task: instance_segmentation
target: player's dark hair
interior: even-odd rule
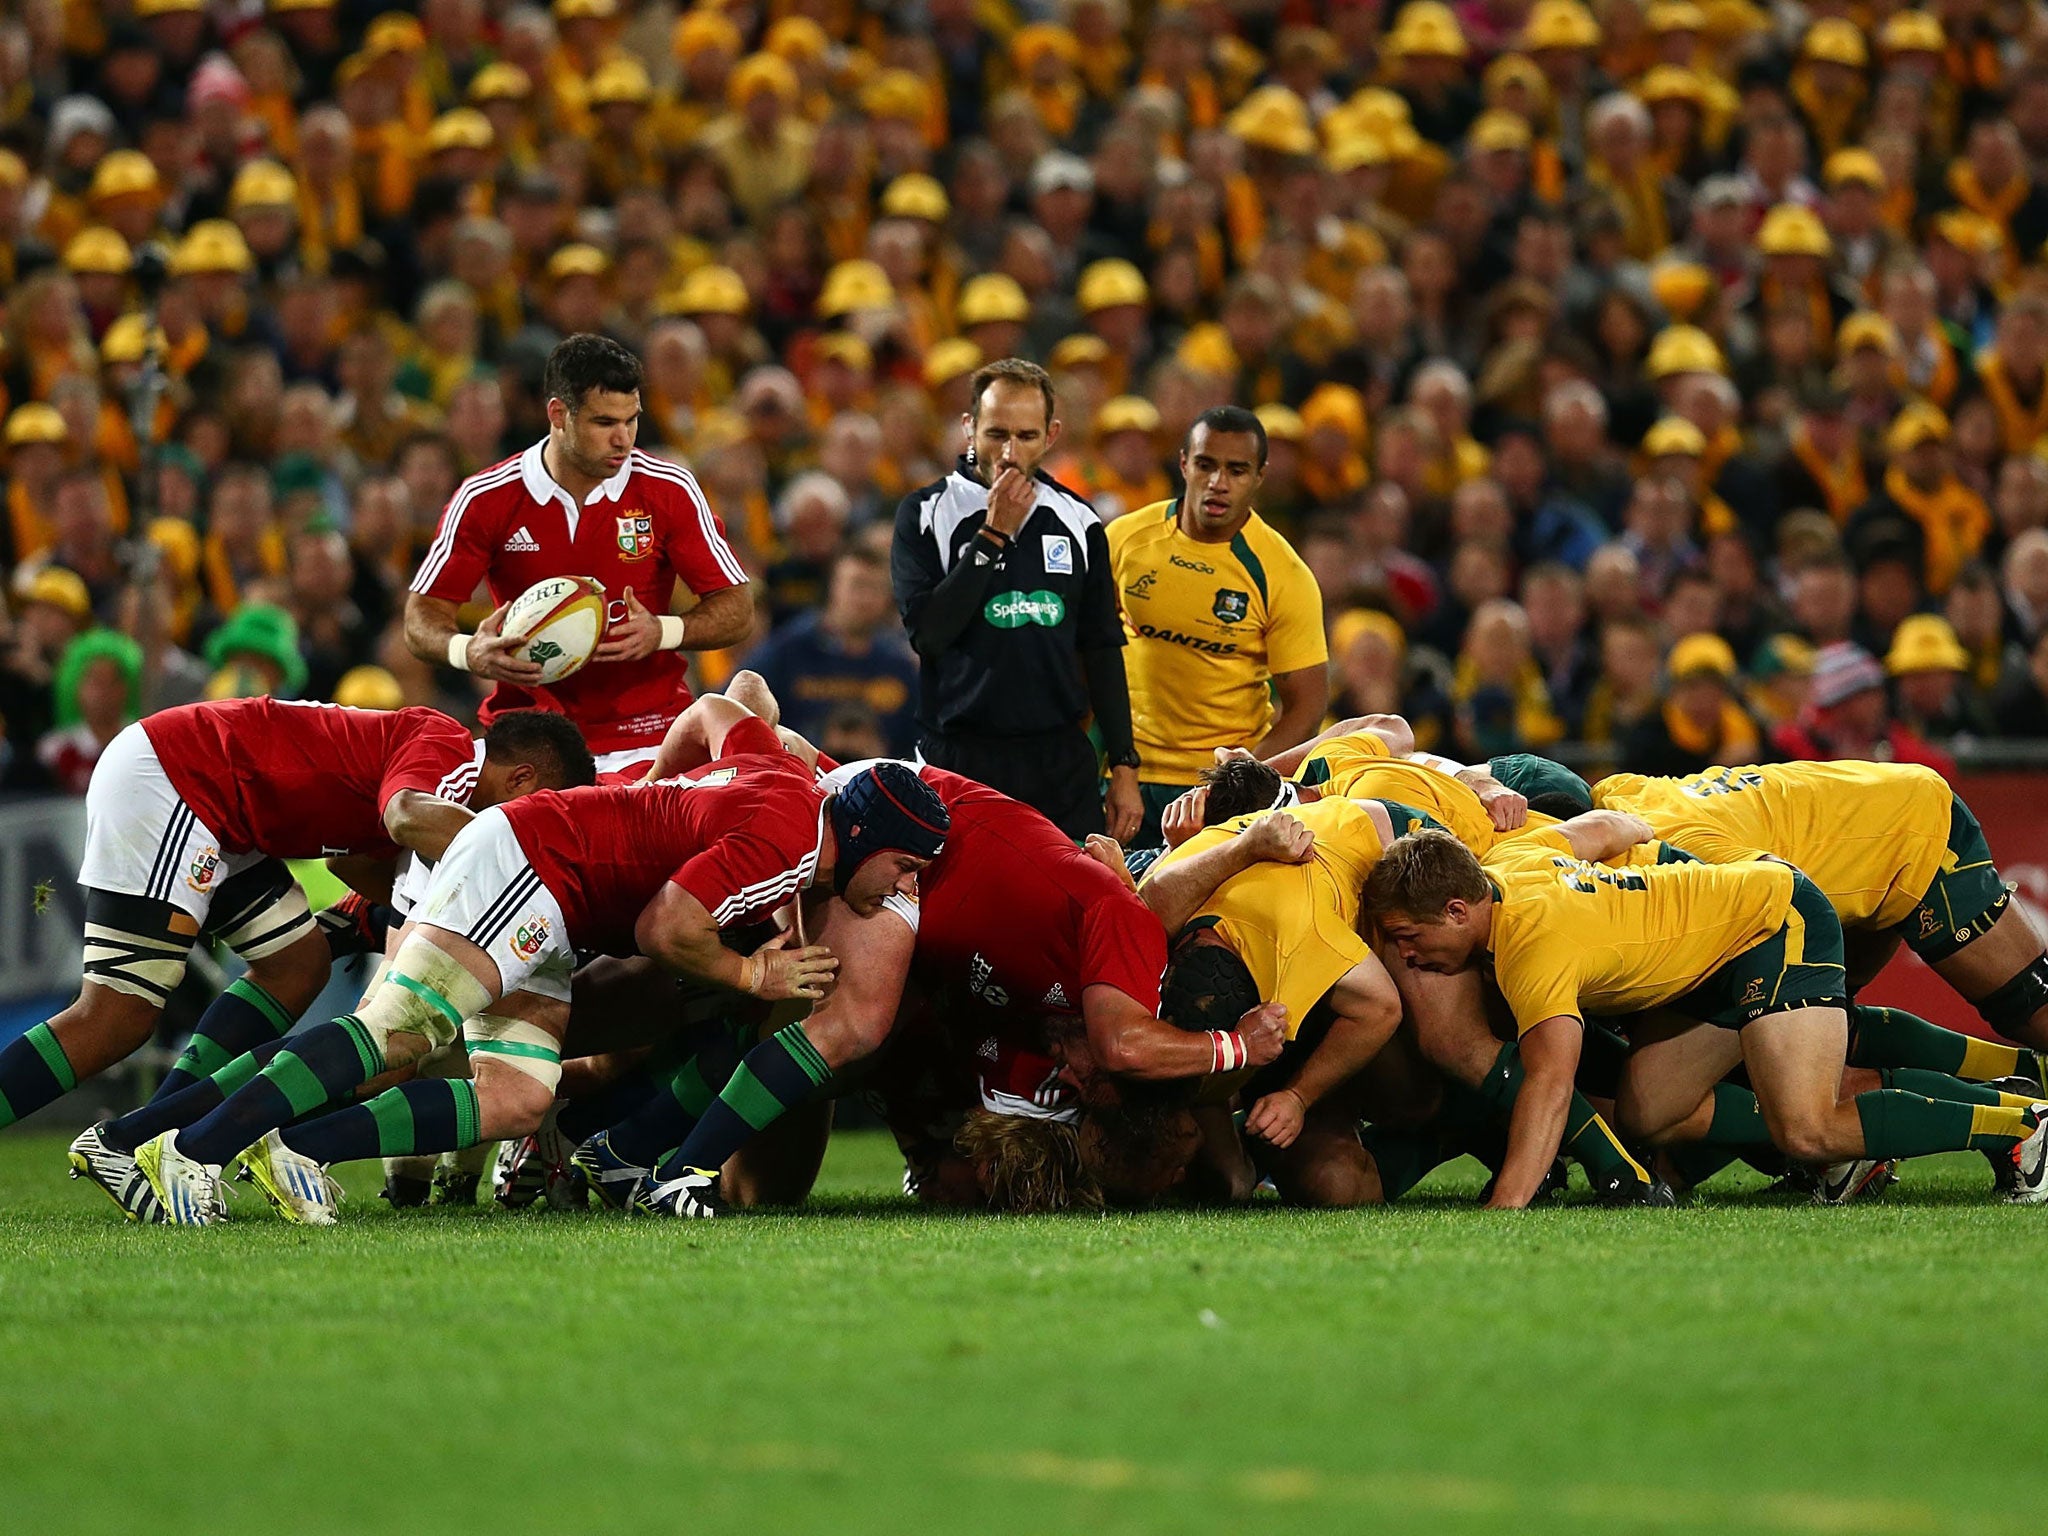
[[[1233,1030],[1241,1017],[1260,1003],[1257,984],[1247,966],[1233,951],[1221,945],[1195,942],[1183,936],[1161,982],[1161,1010],[1163,1019],[1186,1031]]]
[[[529,763],[551,781],[549,788],[587,787],[595,782],[596,771],[592,755],[578,727],[564,715],[535,708],[504,712],[495,719],[484,734],[486,757],[500,762]]]
[[[1240,758],[1202,770],[1197,781],[1208,790],[1204,810],[1204,826],[1215,826],[1239,816],[1252,814],[1273,808],[1281,790],[1282,776],[1269,765],[1250,759]]]
[[[606,336],[580,332],[561,341],[548,355],[542,379],[543,399],[561,399],[573,414],[592,391],[611,393],[636,393],[642,388],[642,370],[638,358],[626,347]]]
[[[1571,819],[1586,812],[1589,808],[1581,803],[1571,793],[1563,791],[1552,791],[1533,795],[1528,798],[1528,810],[1556,818],[1561,821]]]
[[[1024,387],[1038,389],[1044,402],[1046,423],[1049,428],[1055,414],[1055,394],[1050,376],[1042,367],[1027,360],[1014,357],[999,359],[980,368],[972,375],[968,414],[971,421],[978,423],[979,411],[985,393],[994,383],[1003,382]]]
[[[1205,427],[1212,433],[1249,434],[1255,438],[1257,445],[1257,465],[1262,471],[1267,463],[1269,443],[1265,425],[1253,411],[1236,405],[1226,405],[1204,410],[1190,426],[1184,450],[1191,444],[1195,428]]]

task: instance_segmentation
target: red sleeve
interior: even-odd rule
[[[377,805],[380,816],[399,791],[414,790],[464,804],[476,782],[475,742],[466,729],[453,719],[430,709],[405,712],[423,717],[414,722],[395,741],[378,786]]]
[[[725,736],[716,760],[723,760],[737,755],[764,754],[788,755],[787,750],[773,727],[756,717],[739,721]]]
[[[752,833],[736,831],[723,836],[682,865],[670,879],[703,904],[719,928],[732,926],[756,914],[766,914],[797,893],[808,877],[809,856],[792,860],[787,851]]]
[[[497,521],[487,510],[477,482],[492,473],[488,471],[461,486],[441,516],[436,535],[411,584],[411,591],[460,603],[468,600],[483,580],[500,541]]]
[[[668,482],[667,560],[687,587],[699,597],[746,583],[747,575],[725,537],[722,523],[715,516],[693,476],[685,472],[681,481]]]
[[[1101,984],[1115,987],[1155,1014],[1158,1008],[1160,983],[1167,960],[1165,935],[1157,918],[1135,895],[1119,890],[1114,898],[1088,902],[1082,917],[1079,965],[1083,986]]]

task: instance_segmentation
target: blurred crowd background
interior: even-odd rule
[[[1197,412],[1230,401],[1258,409],[1272,445],[1259,511],[1294,541],[1322,587],[1338,713],[1401,710],[1425,746],[1468,757],[1527,747],[1656,772],[1788,754],[1945,761],[1956,744],[2048,732],[2048,11],[2002,0],[1757,5],[1750,0],[1409,0],[736,0],[723,4],[470,0],[17,0],[0,20],[0,386],[4,393],[0,787],[82,790],[100,746],[141,711],[241,693],[472,708],[471,682],[409,656],[397,620],[409,576],[458,480],[543,436],[542,360],[563,334],[604,330],[646,360],[642,444],[691,464],[759,583],[756,641],[701,663],[710,686],[744,660],[765,670],[802,727],[842,754],[908,747],[915,662],[897,631],[885,556],[895,500],[952,464],[969,375],[982,360],[1022,354],[1052,369],[1065,431],[1047,466],[1109,517],[1176,492],[1175,448]],[[155,354],[168,387],[138,404],[137,379]]]

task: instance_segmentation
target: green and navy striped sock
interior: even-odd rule
[[[272,995],[246,976],[234,980],[203,1012],[185,1049],[159,1085],[151,1101],[163,1100],[200,1080],[208,1078],[241,1054],[289,1033],[294,1019]]]
[[[77,1078],[49,1023],[39,1023],[0,1052],[0,1127],[8,1126],[61,1097],[76,1085]]]
[[[211,1112],[179,1134],[179,1149],[187,1156],[208,1164],[222,1165],[268,1133],[322,1107],[346,1099],[352,1090],[385,1070],[385,1058],[373,1038],[354,1015],[346,1015],[291,1038],[263,1070]]]
[[[325,1164],[373,1158],[459,1151],[480,1143],[480,1109],[475,1083],[466,1079],[420,1079],[396,1086],[363,1103],[329,1114],[287,1131],[283,1139],[294,1151]]]
[[[716,1170],[756,1134],[831,1078],[831,1070],[798,1024],[792,1024],[750,1050],[716,1098],[710,1102],[681,1146],[659,1169],[663,1177],[676,1178],[684,1167]]]

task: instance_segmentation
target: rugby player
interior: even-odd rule
[[[633,353],[603,335],[578,334],[559,342],[547,360],[543,383],[549,427],[546,439],[464,481],[451,500],[413,582],[404,613],[407,644],[420,659],[456,666],[495,683],[479,714],[486,725],[501,711],[530,706],[563,712],[580,726],[604,772],[645,764],[691,698],[682,652],[720,649],[745,639],[754,618],[745,573],[690,471],[634,448],[641,414],[641,367]],[[462,633],[457,614],[481,582],[500,606],[540,580],[563,575],[590,576],[602,583],[607,597],[606,633],[588,665],[568,678],[542,688],[540,666],[514,654],[520,643],[502,636],[499,614],[473,634]],[[669,612],[679,578],[699,600],[684,616]]]
[[[543,788],[588,781],[591,757],[571,724],[525,711],[507,716],[479,743],[454,719],[429,708],[376,711],[257,698],[190,705],[162,711],[122,730],[101,758],[88,791],[86,842],[79,878],[86,893],[86,943],[81,994],[71,1006],[0,1053],[0,1125],[11,1123],[128,1055],[150,1037],[198,939],[221,940],[249,966],[207,1009],[161,1092],[174,1093],[252,1046],[282,1035],[328,981],[329,948],[283,859],[326,856],[389,862],[403,849],[437,857],[476,810]],[[74,1173],[90,1175],[118,1199],[131,1169],[89,1129],[70,1150]]]
[[[830,951],[789,934],[745,956],[724,948],[719,932],[764,916],[812,883],[851,870],[843,896],[852,911],[872,913],[890,893],[915,889],[915,875],[943,845],[946,811],[912,774],[876,771],[828,797],[766,725],[732,702],[713,696],[696,701],[675,725],[695,734],[710,764],[685,781],[540,794],[484,813],[451,842],[380,985],[357,1012],[295,1036],[257,1076],[190,1127],[158,1136],[138,1149],[137,1160],[173,1223],[207,1224],[220,1218],[219,1172],[232,1157],[262,1141],[266,1155],[280,1147],[275,1130],[462,1036],[480,1063],[478,1080],[415,1080],[294,1134],[299,1155],[320,1162],[453,1148],[530,1131],[554,1098],[577,949],[650,956],[671,970],[761,998],[817,998],[837,967]],[[907,810],[882,841],[864,817],[868,801],[881,794]],[[318,1222],[332,1213],[285,1204],[286,1213]]]
[[[2016,1201],[2048,1201],[2048,1135],[2027,1109],[1941,1101],[1890,1088],[1842,1096],[1848,1017],[1839,922],[1821,891],[1789,865],[1680,863],[1615,870],[1594,864],[1559,829],[1541,829],[1497,846],[1485,862],[1450,834],[1427,828],[1399,840],[1376,865],[1367,885],[1367,908],[1410,974],[1463,978],[1489,960],[1522,1042],[1527,1075],[1511,1121],[1509,1149],[1492,1204],[1524,1204],[1548,1174],[1563,1134],[1587,1013],[1621,1016],[1663,1011],[1636,1023],[1617,1101],[1626,1130],[1652,1141],[1685,1133],[1717,1083],[1739,1063],[1747,1069],[1770,1140],[1791,1159],[1824,1164],[1971,1149],[2012,1158]],[[1445,1003],[1402,987],[1411,1012]]]

